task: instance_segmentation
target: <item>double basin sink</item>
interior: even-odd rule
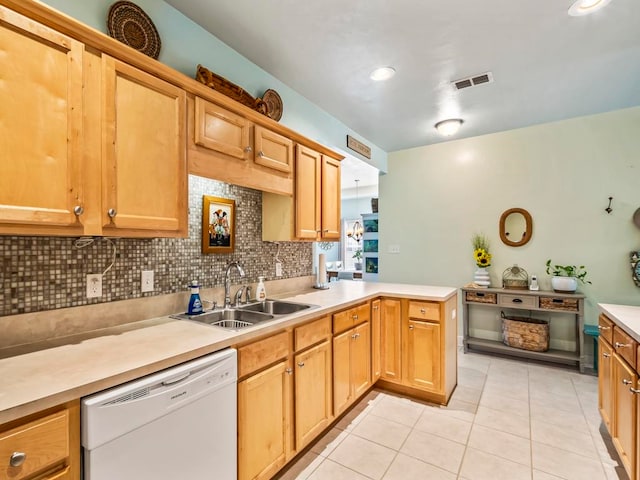
[[[315,305],[268,299],[264,301],[226,309],[207,311],[197,315],[181,314],[172,316],[173,318],[189,320],[205,323],[210,325],[232,330],[249,327],[260,323],[289,315],[314,307]]]

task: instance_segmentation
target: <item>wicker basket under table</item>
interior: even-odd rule
[[[549,321],[523,317],[508,317],[501,311],[502,321],[502,333],[503,343],[511,347],[538,352],[543,352],[549,350]]]

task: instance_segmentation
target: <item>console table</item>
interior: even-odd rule
[[[583,344],[584,336],[584,294],[567,294],[550,291],[538,291],[492,288],[481,289],[467,288],[462,288],[463,324],[463,343],[465,352],[487,352],[577,366],[582,374],[585,369],[585,357]],[[536,312],[544,312],[544,319],[551,321],[552,316],[561,313],[565,314],[569,313],[575,315],[575,336],[576,340],[575,351],[569,351],[550,349],[545,352],[537,352],[511,347],[499,341],[474,337],[469,336],[469,323],[473,321],[470,311],[470,307],[490,308],[498,310],[526,310],[530,312],[532,318],[536,318]]]

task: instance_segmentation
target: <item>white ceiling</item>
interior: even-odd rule
[[[466,120],[456,139],[583,115],[640,105],[640,0],[614,0],[606,8],[590,16],[570,17],[566,12],[573,0],[451,0],[443,1],[399,0],[331,0],[311,1],[289,0],[166,0],[231,47],[330,113],[369,141],[388,151],[444,141],[432,127],[438,120],[457,116]],[[496,82],[456,93],[448,82],[488,71],[492,71]],[[370,81],[369,74],[375,67],[392,64],[398,72],[394,78],[381,84]]]

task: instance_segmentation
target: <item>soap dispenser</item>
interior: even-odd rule
[[[197,315],[203,313],[203,308],[199,293],[199,286],[197,281],[193,281],[190,287],[191,289],[191,294],[188,306],[188,311],[186,312],[190,315]]]
[[[264,278],[265,277],[262,276],[258,277],[259,281],[257,286],[256,289],[256,300],[261,302],[266,300],[266,290],[264,282]]]

